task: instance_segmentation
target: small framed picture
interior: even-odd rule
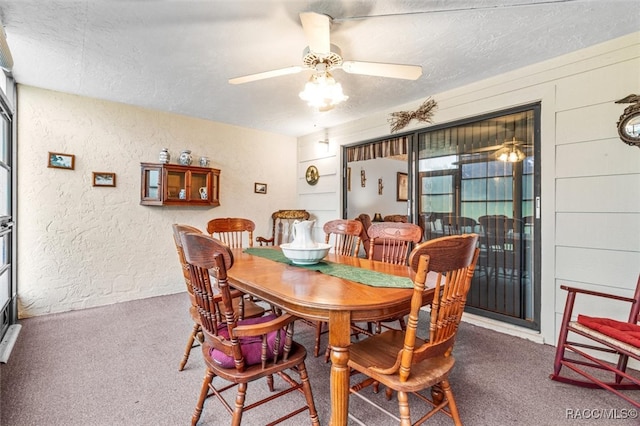
[[[262,194],[266,194],[267,192],[267,184],[263,183],[255,183],[254,186],[254,192],[257,193]]]
[[[408,201],[408,177],[407,173],[397,172],[397,201]]]
[[[72,170],[74,169],[75,155],[61,153],[49,152],[48,155],[48,168],[58,168]]]
[[[93,172],[93,186],[104,187],[116,187],[116,174],[109,172]]]

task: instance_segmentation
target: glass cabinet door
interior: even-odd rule
[[[209,173],[191,172],[191,184],[190,188],[189,197],[192,200],[208,200],[210,196],[210,186],[208,180]]]
[[[167,189],[166,198],[169,200],[187,200],[186,175],[186,171],[181,171],[167,170]]]
[[[142,184],[143,192],[142,197],[146,200],[161,200],[161,182],[160,169],[144,169],[143,172],[143,186]]]
[[[212,176],[211,189],[211,194],[209,194],[209,198],[213,206],[220,206],[219,194],[220,192],[220,171],[215,169],[214,169],[211,175]]]

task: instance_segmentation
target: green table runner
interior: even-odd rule
[[[411,279],[378,272],[370,270],[323,260],[315,265],[298,265],[294,264],[279,250],[268,248],[247,248],[243,252],[253,255],[265,258],[274,261],[289,264],[298,267],[316,271],[329,275],[376,287],[413,288],[413,283]]]

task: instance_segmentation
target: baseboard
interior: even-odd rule
[[[493,330],[494,331],[513,336],[522,338],[536,343],[543,344],[545,343],[543,336],[540,332],[522,327],[517,326],[477,315],[465,312],[462,317],[462,321],[481,327]]]

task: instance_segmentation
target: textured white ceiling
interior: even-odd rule
[[[0,16],[15,63],[13,73],[19,83],[295,136],[308,134],[323,128],[354,120],[393,106],[425,100],[428,96],[640,30],[640,11],[637,0],[444,0],[436,1],[384,0],[377,1],[221,0],[139,0],[119,1],[71,0],[0,0]],[[229,78],[301,64],[303,49],[307,46],[298,16],[301,11],[323,12],[335,18],[331,30],[332,42],[340,47],[345,60],[415,64],[423,66],[422,78],[412,81],[348,74],[339,69],[333,73],[350,99],[329,112],[315,112],[297,97],[311,71],[238,85],[229,85]]]

